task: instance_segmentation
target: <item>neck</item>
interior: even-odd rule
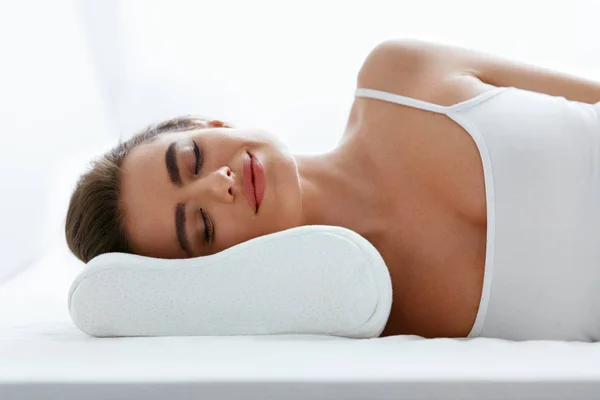
[[[385,220],[385,212],[382,206],[382,198],[375,182],[373,169],[368,167],[370,163],[365,160],[364,152],[354,151],[347,145],[342,145],[331,151],[316,155],[295,155],[297,163],[302,193],[302,225],[329,225],[345,227],[365,236],[377,231]]]

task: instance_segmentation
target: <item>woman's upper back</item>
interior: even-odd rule
[[[388,262],[394,285],[394,307],[385,334],[410,333],[428,336],[485,336],[515,339],[546,338],[589,340],[600,338],[600,327],[589,315],[600,312],[600,301],[589,292],[600,285],[598,238],[600,234],[600,107],[514,88],[494,88],[469,75],[438,72],[412,75],[399,73],[394,80],[376,67],[359,76],[359,87],[384,91],[359,90],[351,115],[347,140],[356,140],[393,176],[395,168],[404,168],[403,175],[413,188],[392,215],[398,216],[373,241]],[[388,94],[393,93],[435,104],[430,105]],[[386,190],[400,190],[391,179]]]

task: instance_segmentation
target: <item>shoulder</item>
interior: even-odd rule
[[[418,65],[429,61],[431,50],[427,50],[429,43],[415,39],[405,38],[400,39],[392,39],[383,41],[370,50],[362,66],[359,74],[359,78],[366,77],[372,72],[384,70],[386,65],[401,68],[407,72],[418,72]]]
[[[391,39],[380,43],[369,52],[362,65],[357,78],[358,86],[371,86],[392,81],[409,83],[426,78],[430,79],[440,75],[440,66],[435,59],[435,51],[430,43],[414,39]]]
[[[385,40],[373,48],[366,57],[357,76],[357,87],[376,89],[390,92],[442,105],[450,105],[469,98],[488,89],[484,83],[464,69],[455,48],[444,45],[411,38]]]

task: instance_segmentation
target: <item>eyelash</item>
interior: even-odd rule
[[[200,214],[203,220],[205,227],[205,240],[206,244],[208,244],[212,243],[214,235],[214,229],[212,223],[205,212],[204,212],[202,208],[200,208]]]
[[[195,160],[196,160],[195,166],[194,175],[197,175],[201,166],[202,156],[201,158],[202,155],[198,146],[196,142],[195,141],[191,141],[193,142],[193,148],[195,156]]]
[[[206,214],[201,207],[199,210],[201,216],[203,220],[205,231],[205,236],[204,240],[208,246],[211,242],[212,243],[214,235],[214,229],[211,221],[207,214]],[[202,164],[202,154],[199,147],[195,141],[192,141],[193,145],[193,149],[195,156],[196,163],[195,161],[194,175],[197,175],[199,171]]]

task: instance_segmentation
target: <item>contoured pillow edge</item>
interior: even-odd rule
[[[312,225],[294,228],[250,240],[213,255],[191,259],[169,260],[119,253],[104,254],[92,260],[74,281],[69,292],[69,310],[74,323],[84,332],[93,336],[169,336],[307,333],[362,338],[380,336],[390,312],[392,299],[391,279],[381,255],[365,238],[350,230],[341,227]]]

